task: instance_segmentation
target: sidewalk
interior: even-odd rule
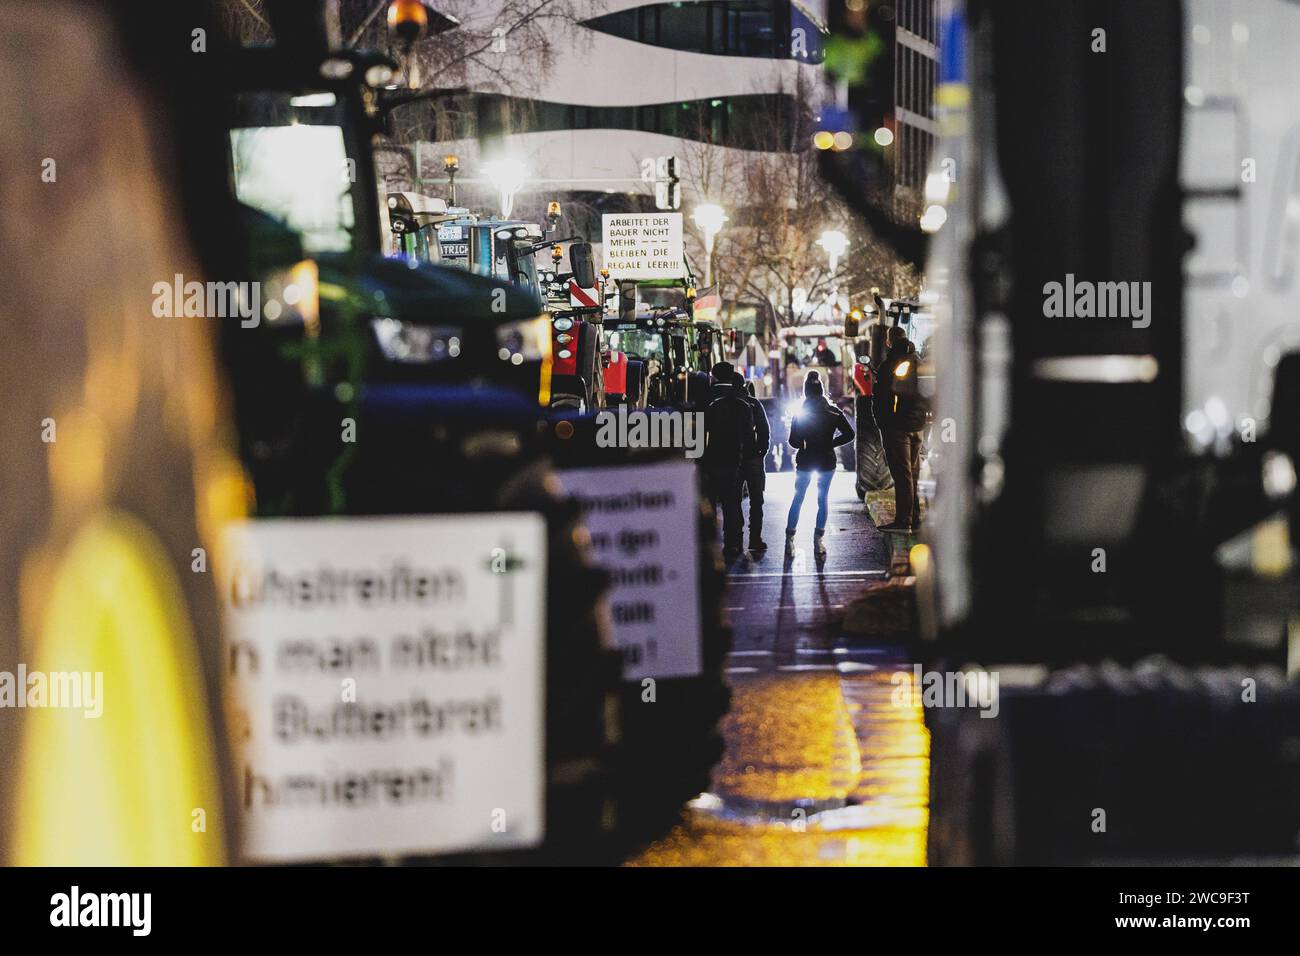
[[[759,561],[742,558],[732,566],[727,600],[737,634],[728,670],[734,694],[731,712],[723,723],[726,752],[714,771],[710,791],[691,805],[680,828],[629,863],[648,866],[712,865],[797,866],[876,865],[924,865],[928,810],[928,739],[919,708],[894,706],[896,673],[910,683],[910,664],[896,645],[846,636],[840,626],[845,609],[871,582],[883,581],[892,548],[854,496],[852,476],[841,471],[833,480],[827,536],[829,559],[819,568],[810,550],[815,500],[807,500],[796,543],[805,551],[787,562],[781,552],[793,475],[768,474],[764,536],[772,550]]]

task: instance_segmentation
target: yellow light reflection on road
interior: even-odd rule
[[[682,825],[627,864],[638,866],[925,866],[928,819],[929,739],[921,710],[909,689],[914,676],[901,666],[860,672],[788,673],[736,677],[732,710],[724,727],[729,748],[715,772],[712,796],[691,809]],[[802,821],[792,808],[810,807]]]
[[[860,768],[856,744],[837,675],[831,674],[770,675],[738,680],[733,686],[733,703],[722,730],[727,741],[753,741],[759,746],[729,746],[714,774],[714,792],[741,800],[780,803],[802,799],[821,802],[845,799],[851,791]]]

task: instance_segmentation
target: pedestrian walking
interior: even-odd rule
[[[762,540],[765,488],[765,460],[770,447],[770,425],[764,408],[754,395],[752,384],[747,383],[738,370],[735,374],[735,383],[741,397],[749,407],[753,418],[755,439],[752,451],[742,464],[741,473],[742,494],[747,489],[749,501],[748,527],[749,531],[749,551],[761,554],[767,550],[767,544]]]
[[[714,382],[711,399],[705,410],[705,449],[702,458],[705,489],[716,510],[721,507],[723,520],[724,557],[729,563],[741,554],[744,528],[741,501],[741,468],[752,455],[755,439],[754,421],[750,407],[735,384],[734,366],[727,362],[718,362],[712,369]]]
[[[923,433],[928,413],[927,405],[917,386],[919,361],[914,346],[900,325],[889,328],[887,354],[877,371],[875,390],[877,416],[882,428],[882,442],[895,489],[895,516],[893,521],[880,527],[881,531],[903,533],[916,531],[920,525],[918,481]]]
[[[817,475],[817,512],[814,536],[814,552],[818,558],[825,558],[824,534],[828,516],[828,494],[836,466],[835,448],[854,439],[854,431],[841,410],[825,398],[822,378],[817,370],[809,370],[803,382],[804,399],[798,412],[793,416],[790,429],[789,444],[796,449],[795,467],[796,471],[795,491],[787,519],[785,554],[793,554],[795,537],[800,513],[807,490],[813,476]]]

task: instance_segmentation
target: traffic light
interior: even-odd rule
[[[505,137],[510,131],[509,105],[507,100],[499,94],[479,94],[475,99],[477,130],[480,156],[488,161],[501,157],[505,150]]]
[[[678,160],[676,156],[665,156],[657,158],[656,165],[655,196],[657,209],[666,210],[675,210],[681,207],[681,195]]]

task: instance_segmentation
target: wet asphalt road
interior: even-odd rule
[[[854,492],[852,475],[838,471],[832,483],[825,562],[816,561],[812,547],[816,485],[806,499],[792,558],[784,557],[784,526],[794,483],[792,473],[768,474],[764,534],[769,550],[761,558],[746,554],[729,566],[727,603],[736,641],[727,666],[734,702],[724,722],[726,753],[713,772],[711,789],[688,808],[682,826],[631,862],[635,865],[924,865],[928,810],[928,739],[918,708],[895,705],[895,674],[911,674],[901,648],[869,644],[842,631],[843,608],[872,583],[884,581],[895,542],[876,530]]]

